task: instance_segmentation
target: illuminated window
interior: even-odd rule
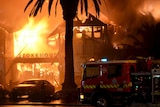
[[[86,78],[96,77],[99,76],[99,66],[89,66],[91,67],[87,67],[86,70]]]

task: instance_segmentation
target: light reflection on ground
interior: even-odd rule
[[[62,104],[62,101],[61,100],[57,100],[50,102],[29,102],[28,100],[24,100],[24,101],[17,102],[17,104],[39,104],[37,105],[42,104]]]
[[[22,101],[11,103],[7,105],[8,104],[4,105],[0,105],[0,107],[92,107],[94,106],[86,105],[82,104],[78,102],[72,103],[74,102],[71,103],[67,102],[69,103],[64,103],[60,100],[55,100],[51,102],[29,102],[28,100],[24,100]]]
[[[72,106],[60,105],[46,105],[48,106],[44,105],[45,106],[41,105],[36,106],[38,105],[4,105],[0,107],[94,107],[92,106],[85,106],[81,105],[83,106],[76,105],[78,106],[70,105]]]

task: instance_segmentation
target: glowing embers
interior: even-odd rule
[[[101,32],[104,31],[104,27],[102,26],[82,26],[78,27],[74,27],[74,33],[75,33],[77,38],[83,38],[81,37],[86,38],[100,38],[101,36]]]
[[[38,78],[47,80],[52,83],[55,87],[58,87],[60,84],[60,80],[59,78],[60,74],[59,70],[58,66],[59,68],[59,63],[52,63],[54,64],[48,63],[17,63],[18,77],[17,79],[20,81],[25,81],[23,80],[29,79]]]

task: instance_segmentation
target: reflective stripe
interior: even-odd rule
[[[107,84],[107,85],[100,85],[100,88],[107,88],[108,90],[109,88],[120,88],[120,84]],[[96,88],[96,85],[85,85],[83,86],[84,89],[95,89]],[[123,87],[121,87],[121,88],[129,88],[129,87],[132,87],[132,83],[130,82],[129,84],[123,84]]]
[[[124,84],[123,87],[124,88],[130,87],[127,85],[129,84]]]
[[[119,84],[112,84],[108,85],[100,85],[100,88],[118,88],[119,86]]]
[[[132,87],[132,83],[131,82],[128,84],[124,84],[123,87],[124,88]]]
[[[84,85],[83,88],[86,89],[95,89],[96,87],[96,85]]]

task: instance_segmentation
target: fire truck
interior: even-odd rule
[[[83,72],[83,78],[81,82],[80,93],[80,101],[83,103],[89,103],[94,105],[97,107],[109,107],[112,105],[120,105],[127,106],[133,103],[156,103],[160,101],[160,71],[159,64],[156,63],[150,60],[151,63],[148,63],[148,61],[139,59],[133,60],[116,60],[108,61],[105,59],[103,59],[99,61],[93,61],[85,63],[82,64]]]

